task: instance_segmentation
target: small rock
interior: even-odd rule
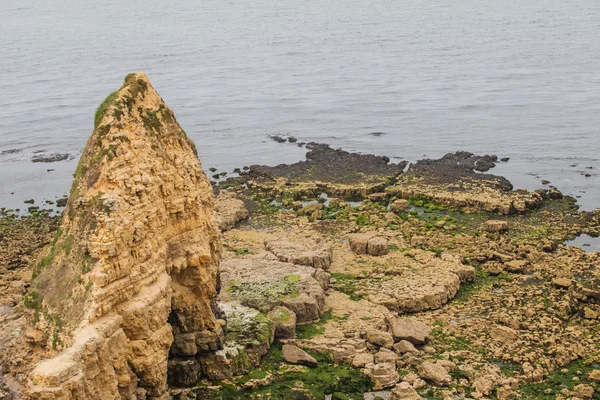
[[[419,353],[419,350],[410,342],[406,340],[401,340],[401,341],[394,345],[394,349],[400,354],[411,353]]]
[[[554,278],[552,282],[553,285],[558,288],[567,289],[572,285],[572,280],[568,278]]]
[[[399,340],[406,340],[414,344],[422,344],[426,342],[432,330],[425,324],[413,318],[406,318],[390,317],[387,321],[394,339]]]
[[[547,185],[551,183],[550,181],[546,180],[541,180],[542,185]]]
[[[272,320],[275,324],[275,337],[279,339],[290,339],[295,338],[296,330],[296,314],[292,311],[285,307],[281,306],[276,306],[268,313],[267,317]]]
[[[505,158],[501,158],[500,161],[503,162],[507,162],[511,159],[508,157],[503,157]]]
[[[316,360],[311,356],[303,350],[295,346],[285,344],[287,345],[283,345],[282,351],[284,360],[289,363],[294,364],[300,364],[312,367],[316,366],[318,364]]]
[[[507,232],[509,229],[508,223],[507,221],[497,220],[489,220],[485,222],[485,224],[484,228],[486,232],[495,233]]]
[[[484,396],[487,396],[493,392],[494,386],[493,382],[489,379],[485,377],[480,377],[474,380],[472,387],[475,389],[476,393],[477,392]]]
[[[528,261],[524,260],[514,260],[504,264],[504,269],[509,272],[514,273],[521,273],[525,271],[527,264],[528,266]]]
[[[600,370],[597,369],[592,371],[588,374],[588,379],[591,381],[600,383]]]
[[[409,210],[410,206],[410,203],[406,200],[402,199],[398,199],[393,202],[390,206],[390,211],[396,213],[404,212]]]
[[[586,320],[587,319],[593,320],[598,319],[599,315],[598,312],[595,311],[588,307],[585,307],[583,311],[583,316]]]

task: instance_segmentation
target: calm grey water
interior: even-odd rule
[[[600,207],[599,149],[600,143],[600,3],[596,0],[464,0],[396,1],[320,0],[290,1],[260,0],[146,1],[0,0],[0,150],[20,149],[20,153],[0,155],[0,206],[22,207],[24,198],[53,199],[68,191],[77,159],[53,164],[31,164],[33,151],[68,152],[78,157],[92,129],[94,110],[108,93],[118,88],[127,72],[144,70],[198,147],[203,166],[227,171],[252,163],[275,164],[302,159],[304,151],[292,145],[272,143],[268,134],[292,135],[303,141],[318,141],[353,150],[415,160],[461,150],[512,158],[495,172],[506,175],[517,187],[538,188],[545,178],[565,192],[580,196],[583,209]],[[378,131],[388,133],[377,137],[369,134]]]

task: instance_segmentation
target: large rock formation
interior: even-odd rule
[[[223,340],[222,326],[213,313],[218,287],[218,266],[221,244],[214,212],[211,188],[198,159],[194,145],[176,121],[174,115],[153,88],[143,72],[127,75],[122,89],[110,95],[98,109],[94,131],[86,146],[76,171],[71,193],[58,233],[35,269],[32,289],[25,298],[25,306],[31,309],[39,343],[52,357],[40,362],[30,375],[29,395],[36,399],[161,399],[167,397],[167,363],[172,369],[220,348]]]

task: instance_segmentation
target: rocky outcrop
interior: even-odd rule
[[[215,352],[210,352],[200,355],[197,362],[207,378],[215,380],[227,379],[248,373],[254,367],[259,365],[262,357],[267,353],[274,338],[275,327],[274,323],[258,311],[252,308],[246,307],[236,302],[219,303],[219,307],[227,321],[227,332],[223,348]],[[181,376],[187,376],[179,371],[171,369],[171,384],[177,386],[192,386],[185,382],[180,382]],[[193,364],[191,369],[194,381],[188,383],[195,384],[198,379],[198,365]]]
[[[240,221],[248,219],[249,213],[243,201],[237,198],[235,193],[227,191],[221,191],[215,200],[215,211],[216,213],[218,226],[223,232],[232,229]]]
[[[226,259],[221,264],[222,290],[219,297],[223,301],[237,301],[246,306],[254,308],[264,313],[268,313],[277,306],[283,306],[295,313],[298,323],[311,322],[319,319],[319,315],[324,306],[324,289],[316,278],[317,270],[311,267],[278,261],[272,254],[264,252],[251,257]]]
[[[39,343],[50,357],[39,363],[30,375],[30,396],[35,399],[64,399],[167,398],[167,365],[182,371],[182,365],[194,365],[196,358],[220,349],[223,339],[222,329],[213,312],[218,286],[218,263],[222,248],[215,218],[211,188],[198,159],[194,145],[176,121],[173,113],[165,104],[142,72],[127,76],[121,89],[108,97],[97,110],[93,134],[87,144],[75,173],[71,194],[58,232],[35,268],[32,289],[25,298],[25,306],[31,309]]]

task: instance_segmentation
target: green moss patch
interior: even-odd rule
[[[274,343],[269,352],[265,357],[261,366],[246,376],[222,387],[218,393],[213,393],[212,399],[286,399],[305,398],[302,394],[313,399],[322,399],[331,394],[337,399],[363,399],[363,393],[372,391],[373,385],[369,379],[361,375],[360,371],[348,365],[338,365],[333,363],[328,355],[315,353],[311,354],[319,362],[316,368],[299,367],[287,368],[284,362],[280,343]],[[270,373],[274,378],[272,382],[264,386],[260,386],[250,389],[240,389],[240,385],[252,379],[262,379]]]
[[[109,106],[117,96],[118,92],[112,92],[112,93],[108,95],[105,99],[99,106],[96,111],[94,119],[94,128],[97,128],[100,124]]]

